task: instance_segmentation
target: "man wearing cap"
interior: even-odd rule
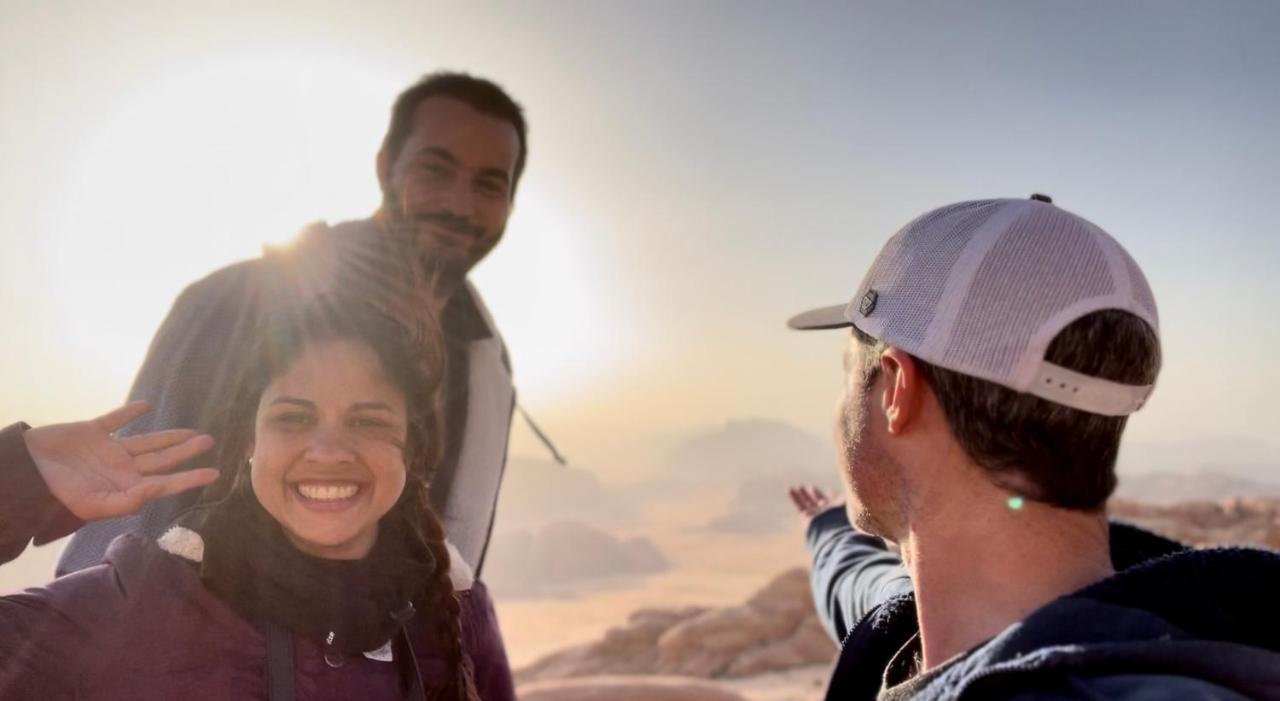
[[[1248,549],[1193,550],[1132,527],[1108,523],[1104,506],[1116,483],[1114,466],[1127,416],[1143,406],[1161,366],[1156,304],[1136,262],[1103,230],[1036,195],[1027,200],[987,200],[943,206],[909,223],[888,241],[847,304],[800,314],[788,323],[797,329],[851,328],[844,359],[846,379],[837,425],[848,504],[840,507],[815,487],[793,487],[791,500],[807,520],[815,607],[842,649],[828,689],[828,699],[1151,698],[1280,699],[1280,554]]]
[[[124,429],[129,434],[179,427],[215,432],[256,321],[273,306],[301,301],[336,290],[361,295],[384,306],[393,315],[408,314],[405,305],[428,305],[443,327],[448,369],[441,392],[445,434],[441,458],[431,485],[431,500],[459,557],[478,573],[489,541],[515,399],[506,347],[467,274],[502,238],[527,157],[527,127],[522,109],[499,85],[464,73],[438,72],[425,77],[399,94],[375,165],[384,200],[372,218],[307,228],[292,247],[220,269],[185,289],[156,334],[129,398],[150,400],[153,412]],[[75,534],[58,564],[59,575],[98,564],[111,540],[126,532],[157,538],[195,497],[189,494],[155,501],[134,516],[86,524]],[[77,524],[64,519],[37,538],[37,543],[63,535]]]

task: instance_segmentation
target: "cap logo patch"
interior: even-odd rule
[[[878,293],[874,290],[868,290],[861,300],[859,307],[859,312],[865,317],[870,315],[875,309],[878,299]]]

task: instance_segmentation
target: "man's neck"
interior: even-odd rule
[[[944,504],[919,520],[902,543],[902,552],[914,582],[925,671],[989,639],[1050,601],[1114,574],[1110,559],[1105,515],[1062,510],[1026,500],[1019,508],[1009,507],[1007,493],[983,487],[965,495],[952,495]]]

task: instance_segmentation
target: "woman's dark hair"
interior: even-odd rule
[[[451,561],[440,519],[429,504],[429,485],[442,453],[442,429],[438,392],[444,374],[445,354],[441,330],[435,318],[418,310],[411,323],[391,319],[372,305],[334,296],[322,296],[308,303],[268,312],[258,326],[255,344],[243,361],[239,377],[214,434],[221,436],[217,458],[223,476],[202,494],[201,504],[214,506],[233,494],[251,490],[248,460],[254,440],[257,409],[262,393],[272,380],[288,370],[312,343],[334,340],[361,340],[374,351],[385,379],[404,394],[408,425],[403,457],[407,473],[404,491],[385,517],[399,520],[413,539],[430,550],[435,569],[414,598],[422,613],[432,618],[440,642],[457,672],[437,698],[477,699],[470,664],[462,652],[460,606],[450,575]]]

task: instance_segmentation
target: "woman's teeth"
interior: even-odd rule
[[[315,484],[299,483],[296,488],[300,495],[308,499],[323,501],[336,501],[351,498],[359,491],[359,486],[355,484],[334,485],[330,484],[320,485]]]

